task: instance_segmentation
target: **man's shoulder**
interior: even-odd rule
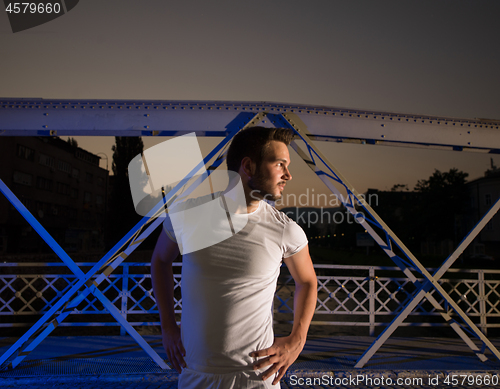
[[[297,253],[308,244],[308,240],[303,228],[283,212],[269,204],[265,203],[264,208],[267,214],[271,216],[277,225],[278,224],[282,234],[281,243],[283,259],[289,257]]]
[[[271,215],[273,219],[274,219],[278,222],[284,225],[292,224],[298,225],[296,222],[284,213],[265,201],[262,201],[264,205],[263,204],[265,212]]]

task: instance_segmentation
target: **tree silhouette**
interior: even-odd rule
[[[441,172],[436,169],[434,173],[426,180],[419,180],[415,187],[415,191],[422,193],[422,198],[417,207],[417,223],[422,235],[421,238],[430,240],[439,241],[446,239],[451,239],[456,244],[461,237],[460,223],[465,212],[466,203],[468,197],[465,185],[468,174],[453,167],[449,172]]]
[[[110,178],[111,188],[109,208],[107,242],[110,247],[117,243],[141,218],[135,211],[128,176],[128,165],[132,159],[143,152],[144,146],[141,137],[115,137],[115,144],[112,148],[113,152],[112,170],[114,175]]]
[[[74,138],[72,138],[68,137],[67,142],[70,145],[76,148],[77,146],[78,148],[78,143],[76,139]]]

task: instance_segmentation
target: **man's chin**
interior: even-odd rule
[[[272,201],[277,201],[281,199],[283,197],[281,193],[273,195],[269,195],[265,198]]]
[[[255,196],[260,198],[261,200],[276,201],[280,200],[283,196],[281,192],[276,193],[272,193],[266,192],[268,193],[261,191],[257,190],[253,190],[252,193]]]

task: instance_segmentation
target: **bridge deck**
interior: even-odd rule
[[[292,366],[282,384],[282,388],[325,388],[334,386],[298,384],[298,377],[356,377],[360,375],[366,378],[392,378],[393,384],[384,387],[402,388],[415,387],[427,388],[450,387],[444,383],[446,376],[452,374],[481,376],[498,374],[500,363],[488,352],[489,361],[482,363],[459,338],[390,338],[362,369],[354,369],[355,362],[373,341],[372,337],[341,336],[309,339],[300,357]],[[59,387],[111,388],[124,386],[138,388],[176,388],[178,375],[173,371],[162,371],[129,336],[92,336],[62,337],[50,336],[36,348],[23,363],[13,370],[0,372],[0,386],[4,388],[28,386],[32,389],[38,388]],[[143,337],[165,359],[160,336],[151,335]],[[396,385],[397,378],[415,379],[422,378],[422,385]],[[12,343],[13,339],[3,338],[0,342],[0,354]],[[439,377],[439,386],[429,382],[429,377]],[[465,383],[454,388],[470,388],[476,386]],[[355,385],[359,388],[378,386],[375,381],[372,385]],[[340,388],[353,388],[353,384],[336,386]],[[500,343],[498,338],[491,341],[498,347]],[[459,383],[464,379],[458,376]]]

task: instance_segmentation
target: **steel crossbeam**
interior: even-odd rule
[[[415,308],[420,302],[433,289],[432,280],[427,280],[413,296],[411,300],[407,305],[375,341],[359,360],[358,364],[362,367],[389,337],[395,330]],[[491,219],[497,212],[500,208],[500,197],[497,201],[463,240],[457,248],[434,274],[432,278],[437,282],[446,272]],[[477,336],[483,341],[483,345],[487,347],[500,359],[497,349],[491,350],[490,346],[494,346],[484,341],[481,336]],[[483,362],[487,359],[482,352],[476,348],[473,350]],[[476,337],[478,329],[471,327]],[[454,326],[460,325],[455,321],[450,324]],[[479,332],[483,337],[487,339],[482,332]]]
[[[486,360],[483,349],[487,347],[500,360],[500,354],[441,286],[438,281],[462,251],[457,250],[433,276],[428,272],[339,172],[323,155],[310,140],[315,137],[328,136],[330,127],[325,124],[329,116],[336,116],[338,112],[306,107],[289,107],[282,105],[270,109],[266,103],[260,106],[241,104],[237,107],[228,107],[224,104],[185,104],[166,106],[157,103],[135,107],[135,103],[124,103],[127,108],[162,109],[164,118],[177,118],[175,111],[177,105],[181,108],[218,110],[216,120],[222,121],[230,115],[232,121],[226,126],[227,132],[216,131],[209,125],[204,125],[202,133],[227,136],[190,174],[164,197],[165,203],[170,203],[184,184],[190,179],[220,151],[214,163],[187,190],[192,190],[223,162],[226,156],[225,149],[232,138],[240,129],[257,124],[267,116],[276,127],[287,127],[294,130],[307,149],[307,153],[299,146],[297,138],[290,145],[325,184],[342,202],[346,208],[398,266],[417,289],[410,302],[389,327],[393,331],[417,305],[424,296],[478,356],[482,361]],[[115,319],[148,353],[163,368],[167,367],[165,363],[147,344],[124,318],[114,304],[107,299],[98,288],[99,284],[159,226],[165,205],[162,201],[130,231],[99,261],[86,274],[82,271],[27,210],[21,212],[23,206],[0,180],[0,188],[10,201],[17,204],[21,213],[77,277],[78,281],[0,358],[0,366],[15,367],[89,294],[93,294],[106,308]],[[496,123],[483,126],[483,122],[455,121],[438,122],[439,118],[411,118],[416,123],[421,120],[422,124],[417,125],[419,130],[424,130],[418,139],[410,137],[398,138],[390,122],[402,122],[402,117],[390,114],[374,114],[346,111],[345,119],[360,121],[382,120],[380,137],[387,139],[387,128],[391,142],[417,145],[426,143],[427,125],[449,126],[472,127],[485,139],[489,137],[490,141],[475,147],[481,149],[498,148],[492,130]],[[37,111],[41,107],[28,104],[18,106],[3,105],[5,116],[10,119],[2,133],[17,134],[16,130],[25,135],[27,130],[17,129],[14,110],[19,109],[31,111],[32,131],[38,135],[76,134],[68,126],[40,132],[36,127],[39,123]],[[481,351],[468,337],[461,326],[445,311],[431,293],[433,289],[439,293],[447,304],[460,316],[472,333],[484,343]],[[116,135],[141,135],[179,135],[174,130],[159,131],[141,124],[124,131],[112,126],[109,134]],[[80,103],[66,102],[59,108],[60,103],[49,102],[44,108],[59,111],[58,117],[70,117],[69,108],[79,111]],[[362,367],[390,335],[390,330],[386,330],[384,338],[379,337],[358,362],[356,367]],[[453,149],[473,149],[467,137],[473,135],[470,130],[464,138],[456,131],[458,138],[453,140]],[[369,138],[364,135],[375,128],[363,128],[362,132],[354,136],[362,143]],[[335,135],[337,140],[352,138],[350,131],[354,129],[347,125],[346,132]],[[311,135],[302,118],[312,127],[321,126],[321,131]],[[174,122],[184,130],[192,127],[191,122]],[[137,111],[133,116],[135,124],[140,118],[151,116]],[[100,109],[124,108],[120,102],[108,107],[106,102]],[[419,272],[425,279],[422,284],[411,271]],[[339,124],[344,123],[344,111],[338,111]],[[367,213],[368,217],[356,210],[356,202]],[[439,147],[450,144],[443,140],[433,144]],[[336,185],[343,187],[347,196],[342,196]],[[395,253],[393,245],[404,254],[404,258]],[[155,126],[163,122],[158,116]],[[248,112],[235,113],[239,108]],[[375,307],[370,305],[370,316]],[[90,108],[104,103],[96,102]],[[101,128],[99,135],[106,135]],[[410,122],[409,117],[405,116],[406,123]],[[95,128],[89,121],[90,129]],[[195,123],[199,121],[197,112]],[[370,293],[375,293],[370,285]],[[14,359],[7,362],[16,353]],[[375,229],[382,231],[380,235]]]
[[[96,286],[106,277],[100,277],[92,282],[92,276],[103,268],[99,268],[93,273],[89,272],[85,274],[73,261],[35,218],[31,214],[0,179],[0,191],[10,200],[12,204],[49,245],[80,281],[69,291],[24,335],[1,356],[0,361],[1,368],[14,368],[35,349],[38,344],[57,327],[90,292],[102,303],[111,314],[153,359],[164,369],[169,367],[125,319],[121,315],[117,308],[102,293]],[[70,302],[69,301],[82,286],[87,287]],[[66,301],[68,301],[62,309],[62,313],[54,318],[57,311]],[[122,255],[114,263],[122,262],[126,257]],[[51,321],[43,330],[43,327],[50,319]],[[15,354],[13,360],[7,360]],[[151,229],[150,233],[155,229]]]
[[[191,184],[185,193],[193,190],[219,166],[225,160],[227,144],[242,127],[229,123],[229,134],[182,180],[117,244],[89,271],[85,275],[81,270],[44,228],[30,213],[4,183],[0,179],[0,190],[21,214],[39,234],[77,277],[79,281],[40,319],[13,345],[0,357],[0,367],[5,368],[14,368],[26,358],[45,337],[49,335],[71,312],[78,305],[91,293],[105,306],[108,311],[118,322],[162,369],[170,368],[126,320],[114,304],[109,301],[98,288],[99,284],[143,242],[162,222],[162,215],[165,211],[165,204],[170,203],[187,182],[197,174],[199,170],[212,160],[220,150],[220,153],[207,171]],[[244,128],[258,124],[264,117],[264,113],[253,114],[248,121],[248,115],[244,115],[247,119]],[[82,287],[86,288],[74,297]],[[61,313],[57,316],[58,309],[62,309]]]
[[[309,137],[310,133],[305,125],[298,116],[292,113],[284,113],[279,115],[270,115],[274,124],[278,126],[288,127],[294,130],[307,148],[308,154],[303,151],[295,139],[290,145],[326,185],[342,202],[346,208],[365,229],[386,253],[415,285],[435,308],[479,358],[482,362],[487,360],[483,350],[479,349],[470,339],[457,322],[452,320],[451,316],[446,312],[429,291],[434,288],[465,323],[473,334],[482,341],[484,345],[500,360],[500,353],[441,286],[437,281],[458,257],[463,250],[462,245],[445,263],[434,277],[426,269],[389,228],[355,189],[327,159],[311,141]],[[388,336],[383,339],[379,337],[371,348],[357,362],[355,367],[359,368],[363,367],[373,354],[386,340]],[[410,266],[425,278],[426,282],[422,285],[411,271]],[[407,259],[402,258],[395,253],[392,247],[393,244],[403,252]],[[400,314],[397,321],[391,329],[394,330],[407,317]],[[496,211],[496,208],[483,223],[481,222],[476,234],[482,229]],[[334,181],[345,189],[347,195],[343,196],[337,188],[330,180]],[[356,203],[360,204],[369,217],[357,211]],[[381,238],[373,227],[382,230],[385,239]],[[410,303],[412,311],[418,303],[414,303],[415,296]],[[326,167],[327,172],[319,166],[320,162]]]
[[[500,152],[500,120],[457,118],[322,106],[268,102],[222,101],[169,101],[147,100],[105,100],[83,99],[76,100],[25,98],[0,98],[0,136],[176,136],[194,131],[203,136],[227,136],[227,131],[220,131],[239,114],[263,112],[274,113],[293,112],[301,118],[317,140],[364,144],[421,147],[461,151]]]

